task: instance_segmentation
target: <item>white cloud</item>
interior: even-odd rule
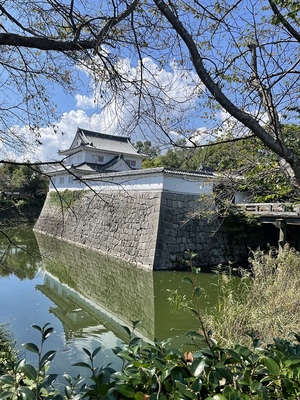
[[[164,144],[168,141],[163,131],[176,133],[178,126],[181,125],[181,133],[185,121],[196,104],[201,86],[195,72],[183,70],[175,63],[162,69],[151,58],[146,58],[142,61],[144,66],[143,75],[143,85],[140,92],[138,86],[129,82],[138,82],[141,72],[139,66],[133,67],[128,59],[119,60],[115,68],[127,77],[127,82],[123,84],[122,90],[115,93],[111,90],[110,82],[93,83],[90,97],[79,93],[75,97],[77,110],[73,110],[63,113],[59,121],[55,121],[51,126],[39,130],[41,145],[37,145],[28,127],[18,127],[18,134],[30,143],[29,148],[22,152],[22,161],[27,160],[52,161],[58,158],[57,150],[69,147],[78,127],[113,134],[132,136],[132,141],[149,139],[155,144]],[[97,105],[98,113],[94,111]],[[91,75],[87,79],[91,82]],[[94,112],[91,117],[89,113]]]
[[[111,87],[111,81],[108,76],[103,76],[105,69],[100,66],[98,76],[102,75],[102,82],[94,82],[93,95],[90,99],[84,98],[85,104],[97,104],[101,112],[101,121],[100,126],[102,131],[112,134],[133,134],[133,140],[149,139],[160,142],[166,141],[164,130],[168,133],[176,130],[177,126],[181,125],[181,130],[185,122],[194,110],[201,89],[201,85],[197,76],[194,72],[183,69],[174,62],[165,68],[161,67],[148,57],[142,60],[143,66],[142,76],[140,65],[133,67],[128,59],[119,60],[114,67],[119,73],[126,78],[119,90],[113,91]],[[143,84],[139,81],[143,76]]]
[[[38,144],[30,131],[28,127],[16,127],[19,135],[29,144],[24,148],[22,153],[16,156],[15,152],[11,150],[7,157],[13,159],[17,158],[20,161],[53,161],[58,159],[58,150],[65,149],[69,147],[73,139],[78,127],[99,131],[99,122],[100,116],[96,114],[90,117],[82,110],[74,110],[63,114],[60,120],[53,124],[54,125],[39,130],[39,136],[38,141],[42,144]]]
[[[83,109],[90,109],[95,108],[95,101],[93,97],[89,97],[85,95],[82,95],[78,94],[75,96],[76,102],[76,107]]]

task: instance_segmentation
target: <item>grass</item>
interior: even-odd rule
[[[214,337],[221,345],[230,346],[237,343],[247,345],[252,342],[251,336],[255,335],[265,343],[272,341],[272,338],[286,338],[290,333],[299,331],[300,321],[300,254],[287,246],[280,253],[272,249],[268,252],[256,251],[251,254],[249,271],[243,272],[238,287],[228,274],[220,273],[219,278],[220,291],[217,304],[204,315],[206,325],[212,332]]]

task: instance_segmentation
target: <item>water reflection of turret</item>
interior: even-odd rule
[[[102,332],[108,330],[113,331],[120,338],[124,337],[122,325],[131,326],[133,321],[142,320],[138,334],[152,341],[155,335],[154,297],[153,280],[153,273],[118,260],[112,259],[90,250],[43,235],[35,233],[43,261],[45,272],[44,284],[37,287],[56,305],[49,310],[60,319],[64,326],[66,337],[85,335],[85,332],[93,333]]]

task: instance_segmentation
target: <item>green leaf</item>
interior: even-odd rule
[[[88,364],[84,362],[79,362],[71,365],[73,366],[77,366],[90,369],[91,370],[92,370],[91,366]]]
[[[168,368],[164,370],[161,376],[161,382],[164,382],[165,379],[170,376],[171,372],[171,369]]]
[[[134,337],[136,338],[131,339],[129,344],[130,346],[134,346],[140,343],[141,341],[142,340],[138,337]]]
[[[92,358],[93,358],[100,352],[101,348],[101,346],[97,347],[92,353]]]
[[[128,351],[121,351],[116,355],[122,359],[129,360],[127,361],[132,361],[133,359],[133,358]]]
[[[15,379],[12,375],[6,374],[7,375],[0,376],[0,383],[3,385],[14,385],[15,381]]]
[[[128,335],[129,336],[131,336],[131,332],[129,328],[126,326],[122,325],[122,327],[126,332]]]
[[[220,394],[215,394],[217,395],[214,395],[212,399],[215,400],[226,400],[228,399],[224,396]]]
[[[115,387],[118,392],[124,396],[131,398],[135,398],[135,394],[136,394],[135,390],[130,386],[124,385],[116,385]]]
[[[48,361],[52,361],[55,356],[56,352],[57,351],[51,350],[44,354],[44,355],[41,359],[41,366],[44,366]]]
[[[280,372],[280,368],[277,362],[273,359],[268,357],[264,359],[264,362],[268,370],[271,375],[275,375],[278,376]]]
[[[91,357],[91,353],[88,349],[84,348],[81,349],[89,356],[90,359]]]
[[[190,389],[185,385],[182,383],[178,381],[175,381],[176,386],[181,393],[186,397],[192,399],[197,399],[197,395]]]
[[[43,339],[45,340],[50,336],[54,329],[52,328],[54,327],[51,327],[49,328],[43,332]]]
[[[253,392],[257,392],[262,386],[261,382],[260,382],[256,380],[255,380],[251,382],[250,387],[251,391]]]
[[[39,325],[33,324],[32,327],[33,328],[41,332],[42,332],[42,329]]]
[[[51,375],[47,375],[43,381],[41,383],[41,387],[45,387],[46,388],[50,386],[51,384],[52,386],[53,380],[54,382],[57,378],[58,374],[49,374]]]
[[[26,395],[26,399],[32,400],[36,400],[36,394],[31,390],[27,387],[25,386],[21,386],[19,389],[21,393],[23,393]]]
[[[133,326],[133,329],[136,329],[141,323],[141,321],[139,320],[135,320],[137,321],[131,321]]]
[[[182,280],[183,283],[188,283],[192,285],[193,285],[193,282],[191,278],[187,277],[183,277]]]
[[[197,359],[195,360],[194,360],[190,368],[191,369],[191,373],[196,377],[200,375],[203,371],[206,365],[205,360],[201,359]]]
[[[201,297],[202,293],[202,291],[200,287],[196,287],[194,292],[195,292],[196,297],[199,297],[197,298]]]
[[[1,393],[0,394],[0,400],[8,399],[12,399],[14,397],[15,393],[13,392],[6,391]]]
[[[135,395],[135,400],[144,400],[145,398],[145,394],[141,392],[137,392]]]
[[[71,390],[70,386],[65,386],[65,394],[68,400],[69,399],[70,399],[72,395],[72,388]]]
[[[165,364],[161,363],[158,359],[154,359],[154,364],[159,371],[163,372],[165,368]]]
[[[197,379],[195,379],[191,386],[191,388],[195,393],[199,393],[201,391],[203,384],[201,379],[199,378]]]
[[[24,373],[26,377],[34,381],[36,380],[37,376],[37,372],[36,370],[33,366],[29,364],[25,364],[22,368],[22,372]]]
[[[63,376],[66,381],[70,384],[72,383],[72,378],[69,374],[65,373],[64,372]]]
[[[128,376],[123,372],[122,371],[119,371],[115,372],[112,376],[112,378],[117,380],[119,381],[124,380],[128,380]]]
[[[227,352],[233,359],[239,362],[241,362],[241,358],[239,354],[234,351],[235,350],[228,349]]]
[[[23,346],[29,351],[39,354],[39,348],[33,343],[24,343]]]

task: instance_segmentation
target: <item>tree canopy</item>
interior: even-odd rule
[[[283,125],[296,123],[300,113],[299,96],[299,15],[300,7],[298,3],[290,0],[270,0],[188,1],[180,0],[175,3],[161,0],[111,0],[103,2],[46,0],[42,1],[8,0],[1,4],[2,22],[0,35],[2,72],[0,80],[3,93],[0,105],[3,137],[14,146],[17,135],[15,116],[34,129],[40,126],[41,118],[48,115],[51,121],[52,108],[48,82],[57,82],[70,91],[76,84],[75,72],[78,67],[89,73],[97,90],[99,107],[114,106],[122,101],[129,108],[131,119],[118,117],[124,131],[130,133],[142,122],[146,121],[153,133],[173,143],[173,132],[185,138],[190,146],[200,146],[215,138],[221,139],[229,133],[236,139],[253,135],[278,158],[281,169],[296,192],[300,187],[300,159],[293,139],[284,134]],[[172,84],[161,79],[161,70],[172,73]],[[123,94],[128,87],[135,102],[131,104]],[[186,77],[186,85],[176,87],[176,82]]]
[[[15,164],[12,162],[8,162],[5,164],[0,165],[0,191],[3,197],[11,195],[13,196],[14,193],[23,194],[27,195],[32,198],[40,198],[44,199],[48,190],[48,180],[46,176],[42,173],[42,169],[39,165],[31,166],[19,164]]]

